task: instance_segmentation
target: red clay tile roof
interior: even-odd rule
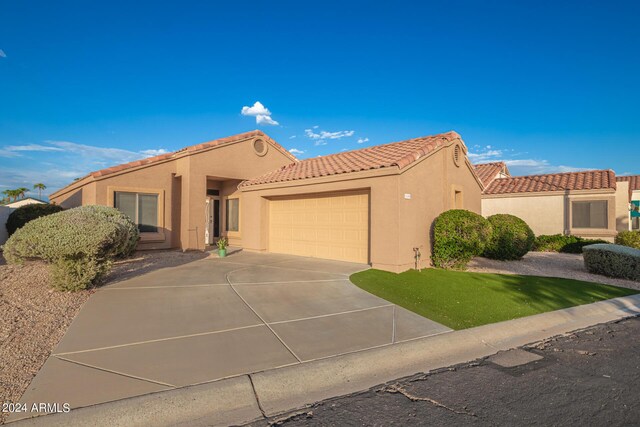
[[[611,189],[616,189],[616,181],[614,172],[610,170],[594,170],[588,171],[540,175],[522,176],[496,179],[485,189],[484,194],[492,195],[499,194],[524,193],[536,192],[578,190]]]
[[[631,200],[633,190],[640,190],[640,175],[634,175],[632,176],[618,176],[616,177],[616,181],[628,181],[629,183],[629,200]]]
[[[240,183],[240,187],[262,184],[297,180],[384,168],[395,166],[402,169],[421,158],[457,139],[462,141],[460,135],[453,131],[450,132],[365,148],[357,150],[302,160],[283,167],[257,178]]]
[[[260,130],[252,131],[223,138],[183,148],[174,152],[146,158],[128,163],[118,165],[90,173],[89,175],[95,177],[100,177],[118,172],[123,170],[153,163],[172,158],[181,152],[194,153],[209,148],[242,140],[254,137],[259,137],[271,143],[280,151],[287,156],[293,161],[298,161],[295,157],[276,142]]]
[[[506,175],[510,175],[508,168],[504,162],[493,162],[489,163],[479,164],[474,165],[476,173],[483,184],[486,187],[496,178],[498,174],[502,172],[506,174]]]

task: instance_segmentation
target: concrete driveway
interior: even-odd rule
[[[102,288],[89,299],[52,355],[32,382],[21,400],[25,403],[68,403],[74,408],[236,376],[383,346],[449,331],[447,327],[419,316],[359,289],[348,280],[350,274],[368,268],[363,265],[282,255],[239,252],[223,259],[204,259],[177,267],[167,268]],[[14,414],[11,420],[37,414]]]

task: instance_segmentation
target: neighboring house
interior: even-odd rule
[[[474,167],[479,178],[482,182],[484,187],[488,187],[491,182],[495,179],[500,178],[507,178],[511,176],[506,164],[503,162],[492,162],[490,163],[478,164]]]
[[[5,205],[0,205],[0,245],[4,244],[8,238],[8,233],[6,227],[6,223],[10,214],[12,213],[14,209],[9,207]]]
[[[595,170],[579,172],[523,176],[509,176],[505,165],[501,171],[495,173],[497,163],[476,165],[478,175],[484,177],[485,188],[482,197],[482,215],[487,216],[499,213],[508,213],[519,217],[528,223],[536,235],[551,234],[570,234],[590,238],[598,238],[612,241],[619,230],[629,228],[628,188],[625,184],[617,185],[614,172],[610,170]]]
[[[620,176],[616,177],[617,185],[621,186],[628,185],[628,198],[626,201],[636,208],[640,208],[640,175],[636,175],[632,176]],[[627,229],[636,230],[640,230],[640,212],[635,214],[630,214],[627,228],[624,227],[625,223],[621,223],[620,231]],[[624,190],[623,186],[622,190]]]
[[[21,199],[20,199],[10,203],[5,203],[7,204],[3,205],[11,208],[16,208],[27,205],[34,204],[46,204],[47,202],[31,197],[26,197]]]
[[[299,161],[264,133],[254,131],[185,148],[175,152],[94,172],[51,195],[51,201],[65,207],[93,204],[113,206],[130,215],[139,226],[141,233],[140,249],[175,248],[202,250],[221,236],[227,236],[231,244],[251,251],[272,252],[367,263],[375,267],[391,271],[403,271],[414,266],[414,248],[420,248],[422,255],[420,267],[428,266],[430,257],[430,232],[433,221],[441,212],[453,208],[464,208],[480,213],[482,185],[466,155],[467,149],[459,135],[452,132]]]

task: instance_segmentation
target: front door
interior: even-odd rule
[[[206,244],[215,244],[217,240],[220,236],[220,199],[216,197],[208,197],[207,208],[208,206],[207,213]]]

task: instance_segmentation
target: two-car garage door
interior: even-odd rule
[[[364,263],[368,263],[369,243],[369,193],[360,192],[358,193],[339,193],[276,198],[270,200],[269,217],[269,252],[281,253]]]

